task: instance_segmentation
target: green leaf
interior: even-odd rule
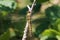
[[[9,27],[10,37],[12,37],[16,36],[14,29],[10,28]]]
[[[2,1],[0,0],[0,7],[2,7],[1,5],[4,5],[6,7],[12,8],[15,9],[16,8],[16,2],[14,0],[4,0]],[[14,5],[13,4],[14,4]],[[12,5],[13,5],[13,6]]]
[[[0,40],[9,40],[10,36],[10,34],[8,30],[7,32],[3,32],[5,33],[0,36]]]
[[[58,31],[60,31],[60,18],[57,18],[56,23],[55,21],[54,26],[56,26]]]
[[[15,33],[12,28],[8,28],[10,29],[5,32],[0,36],[0,40],[8,40],[12,37],[15,36]]]
[[[60,40],[60,36],[58,35],[55,37],[59,40]]]
[[[57,31],[52,29],[46,29],[43,33],[42,31],[42,36],[51,36],[60,35],[60,32]]]
[[[50,37],[54,37],[58,35],[60,36],[60,32],[55,31],[57,30],[50,29],[45,30],[42,34],[41,36],[40,34],[40,40],[45,40]]]
[[[42,36],[40,40],[45,40],[49,37],[47,36],[43,36],[43,38]]]
[[[8,13],[9,12],[3,11],[2,12],[2,16],[6,16]]]

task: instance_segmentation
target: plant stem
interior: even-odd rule
[[[32,28],[31,19],[32,15],[31,17],[33,8],[35,5],[36,0],[34,0],[32,5],[31,8],[28,4],[27,7],[28,7],[27,18],[26,16],[27,21],[24,32],[22,40],[32,40]]]

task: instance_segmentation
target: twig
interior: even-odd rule
[[[36,0],[34,0],[34,1],[31,7],[28,5],[27,5],[29,13],[30,12],[32,12],[33,8],[36,4],[35,5]]]
[[[28,23],[27,21],[26,25],[23,36],[22,40],[26,40],[26,39],[27,35],[26,37],[28,27]]]
[[[26,40],[27,36],[28,27],[31,27],[31,16],[33,8],[35,5],[36,0],[34,0],[32,6],[31,7],[28,5],[27,4],[28,10],[27,17],[27,21],[24,32],[22,40]]]

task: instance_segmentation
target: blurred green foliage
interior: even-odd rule
[[[31,5],[33,1],[34,0],[0,0],[0,40],[21,40],[23,35],[24,28],[26,24],[26,15],[28,10],[26,6],[28,5],[32,6]],[[33,33],[34,37],[35,38],[41,38],[38,40],[58,40],[56,39],[60,40],[60,6],[56,5],[52,5],[52,6],[47,8],[45,11],[45,13],[41,13],[41,9],[40,11],[42,4],[42,3],[49,2],[49,0],[36,0],[36,4],[32,12],[33,12],[32,16],[33,16],[35,17],[33,18],[33,17],[31,18],[33,19],[35,20],[33,20],[32,21],[32,25],[33,25],[32,29],[35,31]],[[44,15],[46,16],[43,16]],[[37,18],[35,19],[34,18]]]

